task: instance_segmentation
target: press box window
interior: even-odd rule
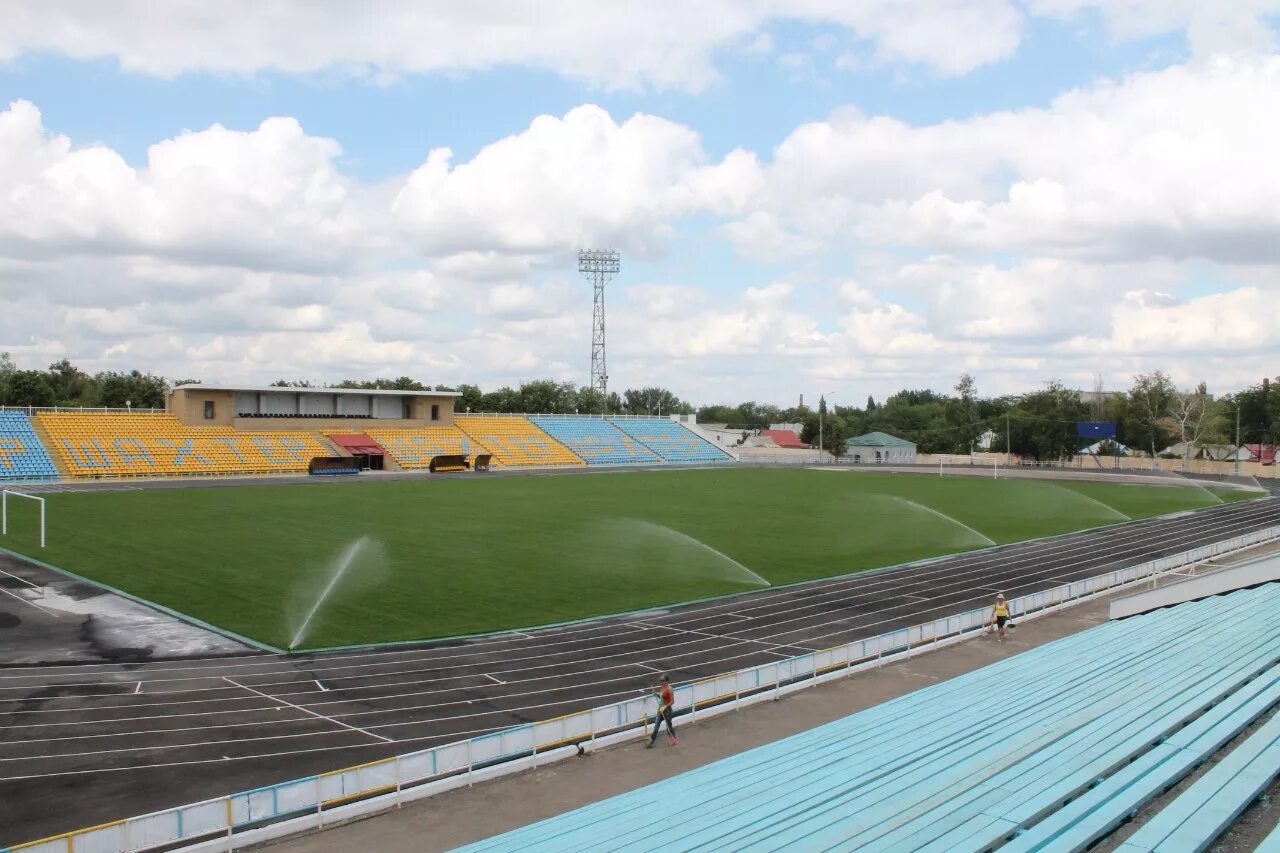
[[[439,404],[432,404],[431,407],[430,419],[433,421],[439,421]]]
[[[215,419],[215,402],[207,399],[204,403],[204,419]]]

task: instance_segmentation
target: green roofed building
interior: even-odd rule
[[[848,439],[845,444],[847,459],[855,463],[892,464],[916,464],[916,444],[882,432],[871,432],[864,435]]]

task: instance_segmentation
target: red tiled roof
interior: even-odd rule
[[[802,442],[797,435],[789,430],[783,430],[761,429],[761,435],[770,439],[779,447],[803,449],[810,449],[812,445]]]
[[[1250,453],[1252,461],[1259,461],[1263,464],[1275,464],[1277,451],[1276,447],[1269,445],[1262,445],[1256,444],[1244,444],[1243,447]]]

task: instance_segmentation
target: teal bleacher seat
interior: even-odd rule
[[[1139,851],[1159,851],[1163,853],[1204,850],[1254,801],[1280,772],[1280,716],[1274,716],[1241,743],[1225,754],[1220,761],[1147,822],[1118,849],[1131,853]]]
[[[1280,584],[1271,584],[1102,625],[820,727],[473,845],[468,850],[832,849],[950,851],[1001,849],[1082,850],[1262,715],[1280,698]]]
[[[684,463],[708,463],[732,461],[733,457],[698,436],[688,429],[669,419],[656,417],[644,418],[621,417],[610,419],[616,427],[652,451],[665,462]]]
[[[0,481],[33,481],[57,479],[59,474],[51,458],[31,425],[26,413],[18,411],[0,411]]]
[[[531,415],[529,420],[557,441],[566,446],[589,465],[621,465],[659,462],[658,455],[602,418],[571,416]]]

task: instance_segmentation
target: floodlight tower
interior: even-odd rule
[[[605,285],[620,272],[620,254],[611,250],[579,250],[579,273],[593,283],[593,319],[590,378],[590,387],[600,392],[607,402],[606,334],[605,319]]]

